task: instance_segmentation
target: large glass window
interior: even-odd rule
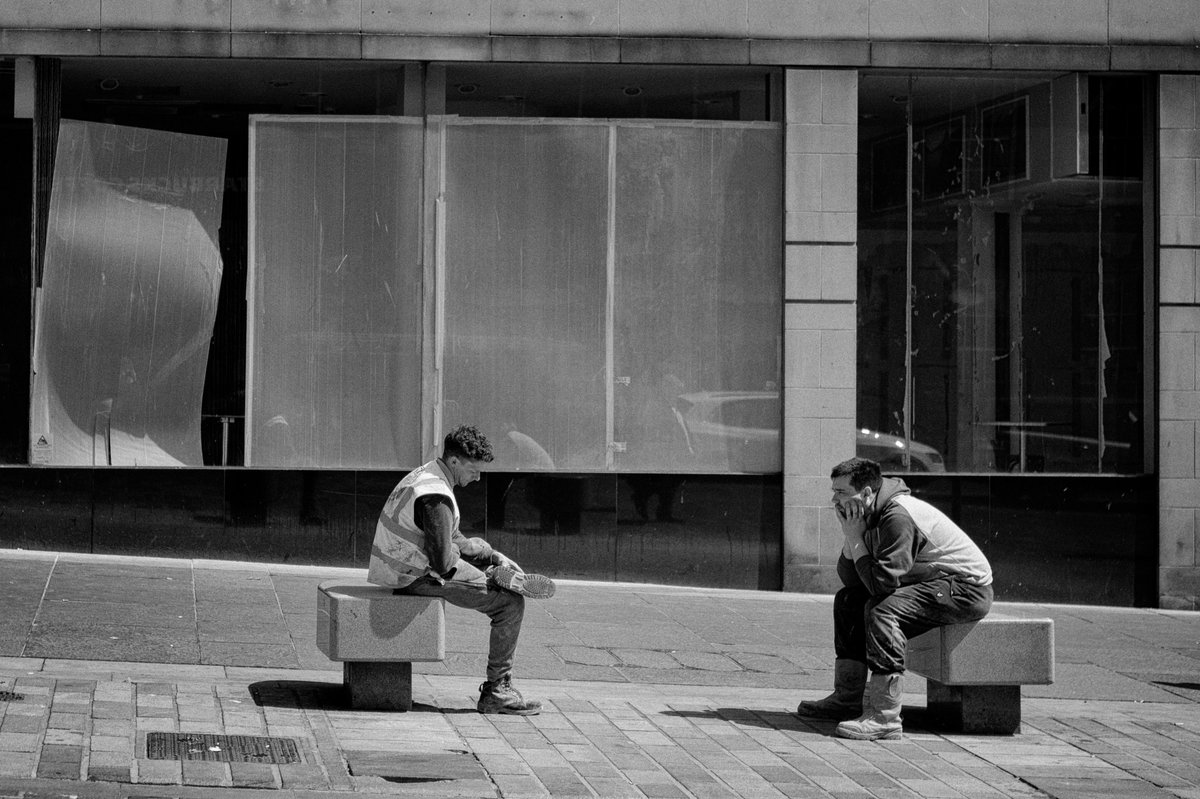
[[[782,293],[782,92],[779,70],[734,66],[451,64],[165,59],[64,59],[62,66],[62,116],[100,128],[114,121],[152,142],[223,141],[223,161],[200,164],[136,143],[115,174],[97,160],[96,197],[140,185],[139,168],[155,180],[201,188],[171,202],[194,213],[208,238],[191,256],[213,273],[201,302],[173,311],[152,259],[164,241],[141,220],[121,219],[84,243],[70,226],[89,163],[63,155],[73,183],[36,188],[52,195],[61,236],[53,240],[38,320],[40,405],[21,421],[21,460],[28,432],[48,433],[41,460],[56,463],[72,448],[71,462],[364,469],[417,465],[435,449],[441,434],[458,421],[475,422],[500,444],[497,468],[545,471],[778,473],[780,466],[780,340]],[[113,303],[112,282],[136,259],[129,314],[106,305],[101,323],[132,322],[119,351],[84,325],[56,320],[63,297],[77,313],[78,268],[70,259],[84,251],[100,265],[100,287]],[[98,364],[60,365],[88,351],[93,337],[114,354],[120,397],[109,412],[103,384],[69,397]],[[126,395],[159,366],[171,371],[143,388],[172,392],[169,402]],[[102,212],[161,211],[158,195],[139,196]],[[177,336],[183,351],[162,355]],[[144,365],[138,351],[157,347]]]
[[[924,74],[865,74],[860,84],[858,452],[898,471],[1138,473],[1146,468],[1146,292],[1148,179],[1143,142],[1149,97],[1142,78],[1075,74],[988,76]]]
[[[499,444],[497,469],[603,469],[606,449],[606,299],[608,248],[608,128],[596,125],[490,124],[453,124],[446,126],[445,273],[442,428],[462,423],[478,424]]]
[[[251,293],[253,304],[248,417],[250,465],[360,467],[414,463],[442,432],[461,422],[475,423],[499,444],[496,469],[545,471],[776,472],[780,469],[779,423],[782,130],[773,123],[710,122],[690,124],[436,118],[429,121],[267,117],[253,120]],[[422,203],[431,205],[428,258],[422,261]]]
[[[64,119],[59,129],[43,278],[37,300],[30,452],[33,463],[52,465],[201,466],[200,404],[222,273],[217,237],[223,196],[225,142],[219,139]]]
[[[422,357],[421,201],[422,191],[422,126],[419,119],[265,117],[253,120],[251,297],[253,301],[247,412],[248,464],[262,466],[387,467],[419,460]]]
[[[503,444],[498,469],[769,473],[780,471],[779,404],[781,284],[781,131],[770,123],[614,123],[455,121],[446,124],[445,334],[443,376],[443,426],[473,420]]]

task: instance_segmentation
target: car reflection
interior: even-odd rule
[[[943,457],[939,451],[923,443],[874,430],[860,427],[857,431],[856,452],[858,456],[877,461],[883,471],[945,472],[945,465]]]
[[[688,447],[697,464],[706,467],[761,473],[779,472],[781,468],[780,429],[782,419],[780,395],[777,391],[706,391],[681,394],[675,399],[674,410]]]
[[[675,413],[691,454],[703,466],[750,472],[767,473],[781,470],[780,430],[782,423],[781,395],[776,391],[707,391],[682,394],[675,399]],[[945,472],[945,465],[942,453],[929,445],[867,428],[856,430],[856,455],[878,461],[885,471]]]

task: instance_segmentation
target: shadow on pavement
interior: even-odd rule
[[[342,710],[350,711],[355,709],[351,707],[348,693],[342,683],[301,680],[270,680],[253,683],[247,688],[256,705],[289,708],[303,708],[330,711]],[[445,715],[465,713],[476,714],[475,708],[445,708],[414,702],[409,712],[418,713],[435,713]]]
[[[1194,691],[1200,691],[1200,683],[1194,682],[1174,682],[1154,680],[1153,684],[1171,688],[1175,688]]]
[[[342,683],[295,680],[270,680],[253,683],[247,688],[256,705],[264,706],[294,708],[301,707],[325,710],[350,710],[349,697]]]
[[[728,722],[741,726],[749,726],[780,731],[788,731],[824,735],[831,734],[835,722],[828,722],[818,719],[802,719],[790,712],[780,711],[753,711],[742,708],[717,708],[710,710],[664,710],[663,715]]]
[[[664,710],[663,715],[688,718],[730,722],[737,725],[826,736],[832,736],[837,721],[814,718],[802,718],[790,712],[780,711],[753,711],[742,708],[717,708],[710,710]],[[953,734],[961,732],[929,712],[925,706],[904,705],[902,713],[904,727],[907,731],[946,734]],[[988,735],[988,733],[974,733],[978,735]],[[1003,733],[1001,737],[1011,737]]]

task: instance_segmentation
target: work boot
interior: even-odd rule
[[[497,586],[532,599],[549,599],[555,594],[556,586],[553,580],[543,575],[537,574],[527,574],[521,571],[505,566],[495,566],[490,571],[490,577]]]
[[[837,725],[835,733],[841,737],[863,740],[899,739],[903,737],[901,719],[901,673],[881,674],[871,672],[864,695],[862,716],[854,720],[844,721]]]
[[[867,667],[865,663],[847,658],[838,658],[834,664],[834,692],[821,700],[800,702],[795,713],[802,717],[812,717],[839,721],[853,719],[862,714],[863,708],[863,695],[867,677]]]
[[[477,709],[480,713],[489,714],[533,715],[540,713],[541,703],[535,700],[527,700],[512,686],[511,675],[506,675],[502,678],[494,682],[486,682],[480,685],[480,697],[477,704]]]

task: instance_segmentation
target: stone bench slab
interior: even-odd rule
[[[1000,616],[989,616],[978,622],[950,625],[929,631],[909,641],[906,662],[907,669],[947,685],[1000,685],[1051,684],[1054,680],[1054,652],[1053,619],[1019,619]]]
[[[1051,684],[1054,679],[1054,640],[1052,619],[1018,619],[1000,616],[989,616],[980,621],[936,628],[908,641],[906,670],[927,677],[927,712],[931,721],[954,730],[968,733],[1013,734],[1019,730],[1021,718],[1021,684]]]
[[[429,662],[445,660],[445,626],[444,605],[442,599],[392,594],[392,589],[374,585],[363,580],[324,581],[319,585],[317,620],[317,646],[326,656],[335,661],[372,662]]]
[[[317,646],[331,660],[343,662],[343,680],[353,709],[408,711],[412,705],[412,662],[442,661],[445,656],[445,627],[444,604],[442,599],[394,594],[392,589],[374,585],[364,580],[323,581],[318,587]]]

